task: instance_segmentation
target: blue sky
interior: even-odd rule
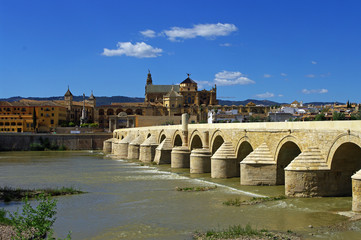
[[[214,0],[202,1],[135,1],[85,1],[68,0],[38,1],[0,0],[0,98],[15,96],[34,97],[59,96],[65,94],[68,84],[74,95],[90,94],[93,89],[94,96],[117,96],[143,97],[148,68],[152,74],[154,84],[175,84],[185,80],[187,73],[206,90],[216,83],[218,98],[228,100],[243,100],[248,98],[265,99],[281,102],[304,101],[345,101],[361,102],[360,86],[361,72],[361,1],[296,1],[258,0],[218,1]]]

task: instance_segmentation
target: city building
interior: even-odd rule
[[[27,100],[23,99],[16,102],[0,102],[0,132],[48,132],[61,124],[66,121],[67,113],[66,108],[52,101],[43,101]]]

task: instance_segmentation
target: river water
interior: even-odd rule
[[[239,224],[244,225],[249,224],[255,228],[282,231],[290,230],[303,235],[305,239],[361,239],[361,225],[359,221],[349,224],[352,230],[338,231],[330,231],[327,226],[347,221],[348,217],[341,215],[340,212],[350,213],[352,197],[336,198],[311,198],[305,199],[297,198],[268,202],[256,205],[236,207],[222,205],[224,201],[237,198],[244,200],[257,196],[276,196],[284,194],[284,186],[240,186],[239,178],[227,179],[211,179],[209,174],[189,174],[189,169],[171,170],[170,165],[154,166],[141,166],[140,162],[106,158],[99,152],[0,152],[0,186],[31,188],[75,187],[87,192],[86,194],[58,197],[57,219],[54,225],[56,237],[64,237],[71,230],[73,239],[191,239],[194,231],[205,231],[211,229],[217,229]],[[180,192],[175,190],[176,187],[211,186],[217,186],[216,190],[200,192]],[[18,202],[9,204],[0,203],[0,207],[13,211],[22,205]]]

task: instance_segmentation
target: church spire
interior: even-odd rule
[[[149,68],[148,70],[147,80],[146,84],[148,85],[152,85],[152,79],[151,74]]]

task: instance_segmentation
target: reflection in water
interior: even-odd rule
[[[284,231],[290,230],[303,233],[310,237],[310,233],[316,234],[312,238],[344,238],[351,239],[361,233],[357,222],[352,231],[332,233],[320,233],[316,232],[317,227],[331,225],[345,220],[348,218],[335,213],[342,211],[351,211],[351,198],[339,198],[289,199],[250,206],[234,207],[228,207],[221,203],[227,200],[237,198],[244,200],[260,195],[276,196],[284,193],[284,186],[239,186],[239,178],[227,179],[211,179],[209,174],[189,174],[189,169],[170,169],[170,165],[156,166],[140,166],[137,162],[129,161],[104,159],[102,154],[87,152],[2,152],[0,156],[0,180],[1,186],[33,188],[73,186],[89,193],[80,195],[59,197],[57,220],[55,224],[55,231],[58,237],[65,237],[68,231],[71,230],[73,239],[191,239],[191,233],[196,230],[204,230],[238,224],[245,225],[249,222],[253,227]],[[203,192],[181,192],[175,191],[176,187],[201,186],[218,186],[215,190]],[[17,208],[18,204],[5,205],[1,202],[0,206],[12,211]],[[314,229],[307,228],[312,224]]]

